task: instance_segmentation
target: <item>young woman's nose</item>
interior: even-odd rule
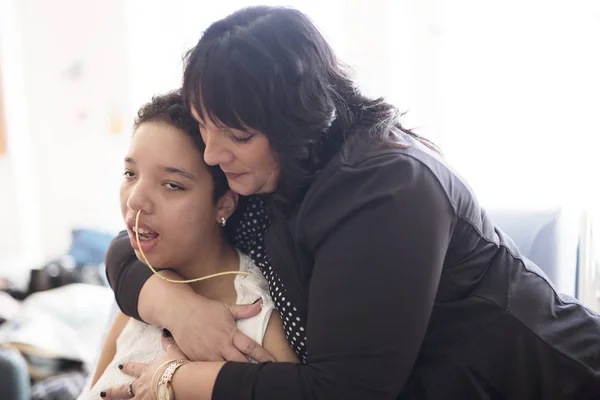
[[[150,195],[149,190],[142,182],[138,182],[131,188],[127,202],[127,207],[132,210],[136,212],[140,210],[146,213],[151,213],[153,208],[153,203]]]

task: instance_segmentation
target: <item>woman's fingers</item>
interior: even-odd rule
[[[120,399],[127,399],[132,398],[135,394],[135,390],[132,386],[131,390],[132,394],[129,393],[129,387],[132,383],[125,384],[108,388],[100,393],[101,398],[113,400]]]
[[[255,316],[261,312],[263,303],[262,298],[259,298],[256,302],[252,304],[242,305],[227,305],[227,309],[228,308],[233,318],[237,320],[249,318]]]
[[[248,356],[254,360],[260,362],[273,362],[276,360],[272,355],[256,342],[245,335],[238,330],[233,335],[233,344],[240,352],[246,356]]]
[[[173,337],[169,335],[171,334],[165,335],[164,332],[161,338],[161,342],[163,349],[166,353],[169,359],[188,359],[185,355],[177,345]]]
[[[236,329],[233,333],[233,344],[234,348],[229,347],[225,347],[222,352],[222,357],[229,361],[248,361],[247,356],[259,362],[275,361],[274,357],[261,346],[257,343]],[[236,320],[248,318],[255,316],[262,310],[263,301],[259,298],[254,304],[227,306],[233,318]]]
[[[132,362],[128,362],[123,364],[122,364],[118,367],[121,367],[122,372],[128,375],[138,378],[148,370],[148,366],[147,364]]]
[[[229,347],[225,348],[224,348],[222,352],[222,356],[224,360],[228,361],[241,362],[248,362],[248,361],[245,355],[240,352],[239,350],[232,346]]]

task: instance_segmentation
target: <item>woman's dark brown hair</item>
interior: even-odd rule
[[[215,123],[236,129],[254,129],[266,135],[273,150],[280,160],[281,176],[276,192],[279,203],[293,207],[305,192],[317,173],[339,149],[345,139],[352,134],[368,135],[372,139],[393,142],[393,138],[402,133],[415,137],[432,147],[431,143],[402,127],[398,110],[381,99],[370,99],[361,94],[323,36],[309,18],[298,10],[282,7],[257,6],[242,9],[210,25],[194,48],[187,54],[183,83],[183,93],[186,103]]]

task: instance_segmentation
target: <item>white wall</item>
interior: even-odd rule
[[[24,88],[25,86],[21,25],[19,20],[20,12],[16,1],[2,1],[0,5],[0,70],[2,74],[2,84],[6,133],[11,136],[7,139],[8,155],[3,155],[0,161],[0,171],[2,187],[0,194],[0,205],[3,209],[1,218],[0,243],[0,270],[13,270],[41,259],[41,245],[39,223],[39,205],[34,201],[37,197],[33,180],[34,172],[34,158],[31,142],[31,130],[28,125],[27,100]],[[18,264],[16,259],[22,259],[23,264]],[[28,225],[32,229],[25,229]]]
[[[70,230],[75,227],[89,227],[115,231],[119,227],[118,188],[121,178],[121,160],[128,141],[130,118],[125,112],[130,101],[125,36],[125,16],[122,2],[116,0],[97,2],[27,0],[23,1],[8,0],[3,3],[3,35],[2,57],[6,96],[9,156],[0,166],[2,175],[12,180],[12,185],[3,185],[2,203],[13,203],[14,217],[3,220],[0,235],[0,258],[36,254],[27,261],[36,263],[65,252],[70,242]],[[120,117],[124,118],[124,133],[111,135],[111,124]],[[15,231],[21,233],[19,245],[14,244]],[[11,187],[16,189],[12,200],[11,195]],[[4,24],[8,20],[12,26],[7,28]],[[20,185],[27,186],[18,194]]]
[[[15,185],[12,166],[7,157],[0,157],[0,183],[2,186],[2,190],[0,190],[0,219],[1,223],[0,230],[4,231],[7,228],[12,231],[2,235],[2,239],[0,239],[0,253],[6,256],[15,256],[21,248],[21,243],[19,234],[18,217],[15,211],[17,207],[16,197],[12,189]]]
[[[600,164],[598,157],[600,122],[598,115],[600,108],[600,54],[598,41],[600,37],[600,2],[585,0],[568,1],[512,0],[491,3],[474,0],[459,0],[443,4],[441,25],[440,66],[438,73],[440,129],[445,138],[444,148],[449,159],[469,180],[486,204],[554,205],[558,204],[596,206],[600,200]]]

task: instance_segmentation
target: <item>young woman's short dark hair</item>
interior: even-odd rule
[[[145,104],[139,109],[134,122],[134,129],[137,129],[142,123],[159,121],[170,125],[185,133],[191,138],[202,155],[205,149],[205,145],[201,137],[197,121],[193,117],[184,102],[180,91],[174,91],[163,95],[157,95],[152,97],[151,101]],[[226,176],[218,166],[209,166],[214,186],[213,192],[215,201],[225,194],[229,188]]]

